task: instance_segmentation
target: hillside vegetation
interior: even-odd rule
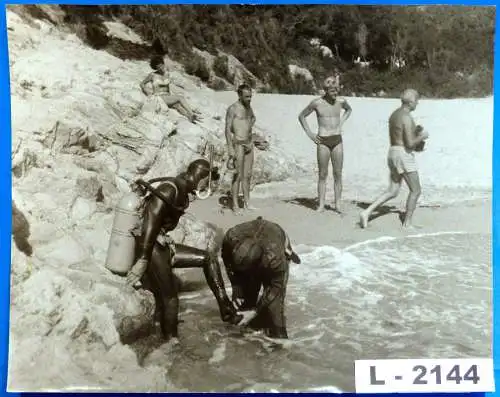
[[[154,52],[163,52],[184,65],[188,73],[198,76],[215,89],[228,88],[221,80],[234,84],[234,76],[228,76],[227,53],[235,56],[263,85],[258,90],[278,93],[303,94],[316,93],[319,82],[327,75],[337,71],[341,72],[345,95],[372,95],[381,91],[388,95],[397,94],[403,86],[412,85],[428,97],[486,96],[492,94],[493,60],[493,45],[495,14],[495,7],[457,6],[389,6],[293,5],[271,6],[225,5],[141,5],[73,6],[61,6],[66,13],[65,22],[78,30],[92,46],[106,49],[122,58],[146,59]],[[147,46],[125,44],[107,36],[102,22],[114,19],[125,23],[148,42]],[[290,74],[289,64],[311,71],[314,81],[302,74]],[[214,55],[214,61],[211,66],[193,47]],[[316,45],[310,43],[314,38]]]

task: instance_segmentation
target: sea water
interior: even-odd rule
[[[315,247],[302,245],[296,247],[303,261],[300,265],[292,264],[287,292],[286,307],[289,341],[272,341],[259,333],[244,331],[221,322],[214,298],[208,288],[181,294],[180,336],[178,345],[163,345],[164,354],[159,362],[167,368],[167,376],[176,387],[193,391],[354,391],[354,363],[355,359],[492,357],[491,235],[458,232],[423,234],[404,237],[381,237],[341,249],[330,246]],[[493,99],[488,98],[479,100],[421,101],[415,117],[431,134],[426,151],[417,156],[424,194],[419,203],[448,203],[489,196],[491,192],[491,172]],[[349,98],[354,112],[345,127],[344,191],[347,199],[369,200],[386,187],[387,116],[400,104],[397,100]],[[298,163],[311,170],[308,178],[294,181],[294,194],[315,195],[316,161],[314,148],[297,123],[298,112],[314,97],[265,95],[259,94],[253,100],[257,118],[269,134],[279,134],[280,145],[295,156]],[[290,181],[256,187],[253,196],[279,196],[289,191]],[[235,93],[217,93],[216,98],[228,104],[236,99]],[[317,127],[313,117],[310,126]]]
[[[177,387],[195,391],[354,391],[354,363],[356,359],[472,357],[491,357],[491,292],[490,239],[488,235],[456,232],[394,238],[390,237],[359,243],[347,248],[298,246],[302,264],[292,264],[287,293],[286,313],[290,340],[274,341],[257,332],[244,331],[221,323],[214,299],[208,290],[183,294],[181,300],[180,343],[169,351],[164,360],[169,361],[168,377]]]

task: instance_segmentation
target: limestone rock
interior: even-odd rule
[[[104,268],[116,203],[134,179],[177,175],[192,161],[207,154],[208,142],[214,146],[214,161],[223,173],[227,157],[224,130],[224,106],[211,98],[212,91],[200,85],[199,80],[184,73],[181,66],[166,58],[173,77],[183,86],[174,89],[202,113],[202,120],[195,125],[157,97],[145,97],[138,84],[151,71],[146,61],[123,61],[105,52],[87,48],[76,35],[63,30],[57,24],[61,20],[58,6],[47,6],[42,11],[52,13],[45,21],[33,19],[31,12],[21,16],[8,8],[13,145],[12,154],[13,237],[11,286],[12,304],[10,339],[9,387],[30,391],[68,388],[100,388],[111,391],[176,391],[167,381],[164,368],[148,363],[147,368],[140,367],[134,353],[126,344],[152,330],[155,305],[153,297],[149,292],[126,287],[124,278],[112,274]],[[256,150],[254,177],[257,182],[267,182],[291,176],[298,168],[293,157],[282,152],[271,134],[257,128],[257,132],[270,146],[265,150]],[[216,227],[185,215],[172,235],[176,242],[216,252],[223,233]]]
[[[53,152],[55,151],[63,153],[80,154],[91,152],[95,150],[97,144],[96,137],[87,129],[79,126],[64,122],[56,122],[52,128],[44,133],[41,139],[42,144]]]

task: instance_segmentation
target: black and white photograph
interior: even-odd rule
[[[492,358],[492,223],[493,91],[495,7],[458,5],[197,5],[184,4],[130,5],[23,4],[6,6],[10,73],[12,141],[12,223],[8,391],[203,392],[355,392],[355,360],[467,358]]]

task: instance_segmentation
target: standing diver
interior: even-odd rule
[[[231,228],[226,233],[222,245],[222,257],[233,289],[232,298],[233,302],[243,316],[238,325],[242,326],[247,325],[255,329],[263,329],[267,336],[273,338],[288,338],[285,314],[285,298],[289,272],[289,264],[291,259],[294,263],[300,263],[300,258],[293,250],[286,232],[277,224],[266,220],[259,216],[257,219],[239,224]],[[264,292],[259,300],[258,296],[262,286]]]
[[[225,322],[234,324],[240,321],[242,316],[237,314],[235,308],[227,296],[219,264],[216,256],[207,251],[175,243],[167,234],[176,228],[180,218],[189,206],[189,193],[199,196],[201,192],[208,188],[210,194],[210,180],[219,180],[218,167],[211,168],[212,163],[200,158],[190,163],[186,171],[175,177],[158,178],[147,182],[139,179],[132,186],[133,193],[144,196],[147,190],[151,193],[140,201],[141,205],[138,211],[141,222],[133,233],[135,237],[125,237],[136,241],[130,256],[133,260],[122,274],[126,274],[128,284],[135,286],[140,280],[146,289],[150,290],[154,295],[159,316],[162,335],[166,339],[178,336],[178,316],[179,306],[178,291],[172,268],[202,268],[208,284],[218,303],[221,319]],[[107,268],[112,269],[113,255],[108,253]],[[121,249],[122,257],[115,255],[117,263],[123,258],[125,250]],[[154,189],[150,184],[159,181],[163,182]],[[114,249],[113,241],[110,241],[110,251]],[[116,216],[114,228],[119,223]],[[114,234],[125,235],[119,231]]]

